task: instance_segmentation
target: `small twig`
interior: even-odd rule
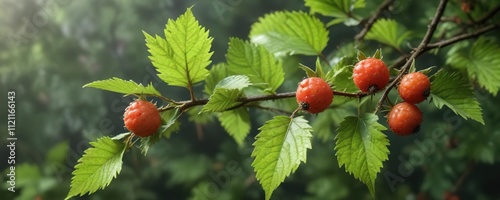
[[[443,14],[447,4],[448,0],[441,0],[436,11],[435,15],[432,20],[424,37],[421,42],[417,48],[413,50],[411,56],[407,59],[405,64],[401,69],[397,77],[388,85],[384,91],[382,96],[378,102],[375,111],[376,114],[382,105],[384,100],[388,95],[391,89],[396,86],[396,85],[402,77],[409,69],[413,60],[421,54],[430,41]]]
[[[175,100],[165,97],[161,95],[154,95],[152,96],[157,97],[167,102],[175,104],[177,102]]]
[[[485,14],[479,19],[474,23],[476,24],[481,24],[485,22],[491,18],[500,11],[500,5],[497,5],[497,6]],[[471,25],[473,25],[472,23]]]
[[[364,27],[355,37],[355,40],[362,40],[378,18],[384,10],[388,9],[388,7],[395,1],[393,0],[385,0],[377,9],[375,13],[369,18]]]
[[[422,53],[435,48],[441,48],[460,41],[475,37],[495,29],[500,27],[500,26],[495,24],[492,24],[481,28],[471,33],[467,33],[459,35],[458,35],[449,39],[440,41],[435,43],[428,44],[423,50]]]
[[[271,112],[278,113],[286,115],[290,115],[293,113],[285,110],[284,110],[276,108],[263,106],[259,105],[255,104],[257,105],[250,105],[247,107],[259,108],[257,109],[265,110]]]

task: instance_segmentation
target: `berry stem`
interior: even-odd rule
[[[385,99],[388,95],[391,89],[396,86],[396,85],[402,77],[409,69],[413,61],[420,55],[424,52],[424,50],[429,43],[444,12],[447,4],[449,0],[441,0],[436,11],[435,15],[432,20],[425,35],[417,48],[413,50],[411,55],[406,61],[406,62],[401,69],[397,77],[388,85],[384,91],[382,96],[378,102],[374,113],[378,113]]]

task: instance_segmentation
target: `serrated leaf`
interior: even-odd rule
[[[369,32],[366,34],[365,39],[370,40],[374,40],[379,42],[390,46],[398,50],[402,50],[400,48],[403,43],[410,38],[411,32],[407,31],[403,31],[401,26],[395,20],[391,19],[378,19],[373,25]]]
[[[127,95],[132,94],[139,94],[150,95],[161,96],[160,92],[159,92],[154,88],[152,84],[146,85],[148,86],[143,86],[142,84],[138,84],[131,80],[129,81],[124,80],[119,78],[113,77],[113,78],[105,80],[95,81],[87,84],[83,86],[83,88],[90,87],[103,90],[119,93]]]
[[[445,105],[451,109],[451,110],[465,119],[469,118],[479,122],[484,125],[484,121],[482,117],[482,111],[478,101],[475,97],[471,86],[468,81],[457,73],[448,73],[444,71],[440,71],[432,77],[431,88],[431,100],[436,106],[441,109]]]
[[[310,13],[318,13],[325,16],[335,17],[336,18],[328,23],[328,26],[344,22],[347,25],[356,25],[360,22],[350,17],[353,15],[353,11],[358,8],[364,8],[366,4],[365,0],[305,0],[305,5],[310,7]]]
[[[133,133],[129,132],[124,132],[126,133],[121,133],[111,138],[113,140],[120,140],[126,137],[128,137]]]
[[[251,85],[249,77],[245,75],[233,75],[225,78],[218,82],[216,86],[215,87],[216,89],[220,88],[229,89],[235,89],[240,90],[247,87]]]
[[[217,84],[218,83],[223,79],[229,75],[228,70],[228,65],[225,63],[218,63],[220,64],[213,65],[211,69],[210,68],[210,73],[208,77],[205,80],[205,94],[210,95],[212,94]]]
[[[488,90],[492,95],[496,96],[500,88],[500,47],[497,42],[493,41],[488,38],[480,37],[471,47],[467,46],[457,51],[450,51],[446,62],[456,68],[463,68],[467,70],[468,74],[471,79],[476,79],[480,85]]]
[[[186,87],[190,87],[194,84],[203,80],[208,76],[209,72],[206,68],[211,62],[210,58],[214,54],[210,50],[213,38],[209,37],[208,32],[204,27],[200,26],[198,22],[189,7],[185,13],[175,20],[169,19],[164,30],[165,40],[159,36],[154,37],[145,32],[146,44],[151,55],[149,57],[159,73],[159,78],[171,85]]]
[[[250,117],[247,109],[245,108],[240,108],[236,109],[223,112],[218,115],[218,118],[224,128],[235,140],[238,144],[238,145],[242,146],[245,138],[249,134],[250,130]]]
[[[224,111],[237,105],[241,103],[237,101],[243,94],[242,89],[247,87],[251,85],[250,81],[248,77],[244,75],[234,75],[225,78],[217,84],[213,93],[210,97],[208,103],[204,106],[200,112],[219,112]]]
[[[294,54],[311,55],[320,55],[322,51],[326,46],[328,42],[328,31],[325,26],[320,20],[313,16],[301,11],[279,11],[261,17],[258,22],[252,25],[250,35],[251,41],[255,43],[263,45],[271,52],[280,55],[287,54],[296,55]]]
[[[237,101],[241,96],[242,98],[242,92],[239,90],[231,89],[233,90],[222,88],[217,88],[214,93],[209,99],[208,104],[204,105],[200,112],[200,113],[207,112],[221,112],[238,105],[239,104]]]
[[[73,175],[71,184],[71,188],[66,198],[67,199],[79,195],[81,196],[87,193],[91,194],[98,190],[107,187],[115,176],[120,173],[122,166],[122,160],[123,154],[126,148],[123,142],[113,140],[108,137],[103,137],[94,142],[89,143],[93,146],[84,151],[84,154],[78,161],[72,174]]]
[[[268,121],[259,129],[260,133],[256,136],[256,140],[253,145],[255,147],[252,155],[255,159],[252,164],[256,173],[256,177],[262,186],[265,192],[266,199],[270,199],[273,192],[284,180],[288,176],[298,168],[301,162],[306,162],[306,157],[307,149],[311,148],[311,135],[312,128],[302,116],[291,119],[285,116],[277,116]]]
[[[341,122],[337,131],[338,133],[335,139],[336,143],[335,150],[337,151],[336,156],[341,168],[343,164],[347,172],[354,175],[355,178],[366,184],[373,197],[375,193],[375,180],[382,166],[382,162],[388,159],[389,150],[388,149],[389,142],[385,134],[380,131],[387,130],[384,126],[378,123],[378,117],[373,114],[366,113],[359,117],[346,117],[343,122]]]
[[[351,92],[356,92],[359,90],[352,80],[353,63],[355,62],[355,58],[353,57],[342,57],[339,62],[335,65],[327,72],[325,80],[329,83],[333,83],[333,89],[338,91]]]
[[[229,71],[234,74],[241,74],[249,76],[251,80],[255,85],[259,85],[266,90],[270,92],[275,92],[278,87],[284,82],[284,74],[281,61],[278,60],[262,46],[249,43],[237,38],[231,38],[229,44],[228,52],[226,56],[228,64]]]

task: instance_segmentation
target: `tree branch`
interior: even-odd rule
[[[460,34],[446,40],[442,40],[438,42],[428,44],[420,53],[419,55],[426,52],[436,48],[442,48],[447,46],[461,41],[479,36],[493,30],[500,28],[500,25],[494,24],[492,24],[487,26],[480,28],[473,32],[469,33]],[[396,60],[392,66],[392,67],[397,68],[403,66],[410,57],[412,55],[403,55],[396,59]]]
[[[475,23],[469,25],[480,24],[481,24],[485,22],[491,18],[498,12],[500,11],[500,5],[497,5],[496,7],[491,10],[475,22]]]
[[[382,96],[378,102],[375,111],[376,114],[382,105],[383,101],[388,95],[390,91],[399,81],[402,77],[409,69],[413,60],[423,53],[425,48],[429,43],[443,14],[447,4],[448,0],[441,0],[436,11],[435,15],[432,20],[424,37],[421,42],[417,48],[413,50],[411,55],[402,68],[395,80],[390,83],[386,88]]]
[[[375,13],[370,17],[362,30],[355,36],[355,40],[362,40],[378,18],[384,10],[388,9],[388,7],[395,1],[393,0],[385,0],[377,9]]]
[[[428,44],[423,50],[422,53],[436,48],[441,48],[455,43],[461,41],[471,38],[476,37],[490,31],[500,27],[500,26],[495,24],[491,24],[491,25],[486,26],[479,29],[473,32],[464,34],[458,35],[449,39],[440,41],[435,43]]]
[[[295,92],[283,92],[285,93],[272,94],[268,95],[264,95],[249,97],[242,97],[236,101],[241,103],[237,105],[228,109],[229,110],[235,109],[244,106],[249,103],[260,101],[281,99],[295,97]],[[177,108],[182,112],[192,107],[208,104],[209,99],[202,99],[194,101],[190,100],[186,101],[179,101],[172,103],[179,106],[168,106],[160,108],[159,111],[161,112]],[[343,96],[353,98],[361,98],[367,96],[368,94],[363,92],[353,93],[343,92],[333,90],[334,95]]]

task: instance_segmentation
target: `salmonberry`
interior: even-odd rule
[[[126,109],[124,115],[124,123],[126,128],[133,133],[138,136],[142,137],[146,137],[156,133],[161,124],[161,117],[159,112],[156,106],[152,103],[148,101],[144,100],[136,100],[129,105]]]
[[[373,58],[368,58],[358,62],[355,66],[353,72],[353,79],[356,86],[363,92],[374,93],[384,88],[388,84],[390,76],[389,70],[383,61],[379,59]]]
[[[431,84],[430,81],[426,75],[420,72],[416,72],[405,75],[402,79],[400,83],[398,89],[399,94],[404,101],[409,103],[416,104],[421,102],[425,100],[430,94],[430,88]]]
[[[296,94],[297,103],[301,106],[302,109],[314,114],[314,113],[318,113],[323,111],[328,108],[331,103],[333,99],[333,92],[328,83],[322,79],[317,77],[312,77],[303,80],[299,84]]]
[[[412,104],[406,102],[402,102],[395,105],[391,110],[388,115],[388,123],[390,128],[395,134],[404,136],[409,135],[413,133],[417,133],[419,131],[422,120],[422,113],[418,107]]]

